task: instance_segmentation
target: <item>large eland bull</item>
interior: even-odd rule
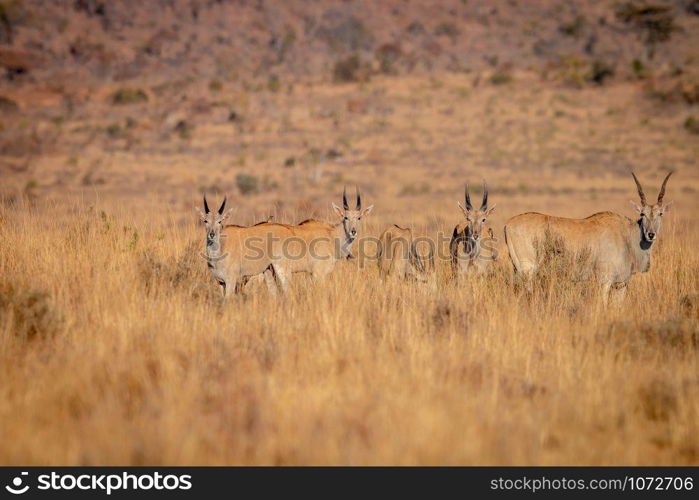
[[[571,255],[585,255],[585,268],[581,275],[595,278],[601,286],[603,300],[606,305],[612,289],[619,299],[625,295],[626,287],[632,275],[639,272],[644,273],[650,269],[652,249],[661,229],[663,217],[673,202],[664,202],[666,184],[672,172],[665,177],[655,204],[649,204],[638,178],[632,173],[640,200],[640,205],[632,201],[638,213],[638,217],[632,218],[610,212],[600,212],[583,219],[564,218],[536,213],[525,213],[512,217],[505,226],[505,236],[510,258],[516,272],[529,279],[537,270],[544,257],[541,250],[547,239],[555,238],[562,243],[563,251]]]

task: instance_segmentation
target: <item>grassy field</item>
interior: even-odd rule
[[[221,90],[246,118],[234,124],[214,113],[178,136],[162,136],[157,119],[168,104],[164,98],[114,111],[105,103],[59,124],[50,122],[51,108],[31,117],[41,138],[56,133],[54,146],[34,158],[28,171],[7,176],[0,211],[0,426],[4,434],[1,464],[699,464],[699,321],[695,294],[699,291],[698,140],[682,129],[685,108],[655,105],[632,83],[579,90],[542,82],[523,72],[509,85],[478,84],[472,76],[378,78],[360,86],[297,82],[282,92]],[[204,190],[217,202],[227,192],[236,224],[251,224],[273,214],[276,221],[292,223],[312,215],[331,221],[330,201],[339,202],[343,185],[362,187],[365,204],[375,204],[363,234],[377,236],[390,223],[412,226],[418,235],[449,234],[462,215],[456,205],[468,180],[477,199],[481,178],[489,181],[491,202],[498,206],[490,224],[501,242],[494,275],[462,287],[450,280],[448,262],[438,261],[438,291],[412,283],[380,283],[375,264],[342,263],[319,285],[295,276],[289,297],[274,302],[260,285],[250,284],[247,295],[224,304],[202,257],[205,234],[193,209]],[[665,199],[676,201],[665,221],[649,274],[634,276],[624,305],[606,310],[589,287],[544,277],[532,294],[515,287],[501,227],[510,216],[530,210],[579,218],[605,209],[632,216],[628,200],[638,198],[628,168],[635,168],[652,200],[666,171],[675,168]],[[239,174],[255,177],[256,187],[244,197]],[[211,92],[203,85],[191,89],[191,98]],[[120,132],[104,132],[117,122]]]

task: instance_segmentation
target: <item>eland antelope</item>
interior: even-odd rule
[[[216,212],[210,210],[205,196],[203,197],[204,211],[197,208],[206,230],[206,256],[208,268],[222,288],[224,298],[228,298],[233,290],[238,293],[248,278],[270,272],[265,278],[271,293],[276,294],[275,278],[283,292],[287,289],[291,273],[282,248],[284,241],[293,236],[292,231],[283,225],[266,222],[247,227],[223,224],[230,216],[232,209],[225,211],[226,197]]]
[[[664,202],[666,184],[673,172],[669,172],[663,181],[655,204],[648,204],[642,187],[636,176],[632,173],[640,200],[640,205],[632,201],[638,213],[638,217],[632,218],[610,212],[600,212],[583,219],[577,219],[551,216],[538,213],[524,213],[511,218],[505,226],[505,237],[508,250],[515,272],[529,278],[538,268],[543,257],[538,248],[548,238],[559,238],[565,251],[573,255],[586,254],[587,271],[582,270],[583,279],[594,276],[601,285],[603,303],[607,303],[611,291],[615,290],[617,299],[623,297],[629,280],[637,272],[645,273],[650,269],[652,247],[658,237],[664,215],[673,202]]]
[[[420,282],[430,282],[436,285],[436,278],[434,258],[434,252],[431,241],[429,251],[426,258],[420,255],[417,248],[417,242],[414,238],[410,228],[403,228],[396,225],[392,225],[384,231],[380,237],[377,250],[377,262],[381,278],[394,277],[402,279],[412,278]]]
[[[283,225],[292,235],[283,246],[286,259],[284,270],[293,273],[309,273],[313,281],[317,281],[326,276],[333,270],[337,260],[354,258],[351,253],[352,246],[358,235],[361,228],[362,219],[372,211],[373,205],[362,209],[361,195],[357,188],[355,209],[350,209],[345,190],[343,190],[342,208],[332,203],[333,209],[341,219],[338,223],[333,224],[312,219],[305,220],[297,225]],[[273,283],[272,274],[277,270],[269,269],[264,274],[267,285],[271,287]]]
[[[309,273],[315,282],[330,273],[338,260],[354,258],[351,252],[354,241],[358,236],[362,223],[362,218],[368,215],[373,209],[373,204],[363,209],[361,195],[357,187],[355,209],[350,209],[345,190],[343,190],[342,208],[332,202],[332,208],[340,218],[339,222],[333,224],[312,219],[306,220],[297,225],[284,226],[292,230],[295,240],[301,243],[298,255],[294,253],[294,248],[290,245],[289,251],[290,257],[290,264],[292,272],[302,272]]]
[[[457,278],[466,278],[469,274],[481,275],[487,273],[497,256],[496,249],[489,244],[483,244],[483,235],[488,218],[495,209],[495,204],[488,208],[488,188],[484,180],[482,204],[479,208],[474,208],[470,199],[468,185],[465,189],[465,207],[458,201],[457,205],[463,213],[465,220],[454,227],[450,243],[450,251],[453,275]],[[489,243],[494,241],[492,229],[487,228],[488,237],[484,240]]]

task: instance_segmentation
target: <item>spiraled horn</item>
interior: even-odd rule
[[[207,201],[206,197],[204,194],[203,199],[204,206],[205,212],[206,214],[210,213],[210,210]]]
[[[356,187],[356,210],[361,210],[361,197],[360,192],[358,187]]]
[[[343,207],[345,210],[349,210],[349,206],[346,195],[346,188],[343,188]]]
[[[632,170],[631,175],[632,175],[637,187],[637,189],[642,205],[647,205],[646,200],[646,198],[641,185],[634,172]]]
[[[665,178],[663,182],[657,198],[657,203],[660,204],[662,203],[665,193],[666,184],[671,175],[675,172],[674,171],[670,171]]]
[[[488,195],[488,189],[485,180],[483,182],[483,197],[482,204],[480,210],[484,211],[485,210],[487,209]]]
[[[226,203],[227,199],[226,195],[218,211],[218,214],[221,215],[222,215],[225,208]]]
[[[473,207],[472,206],[469,193],[468,184],[466,184],[465,189],[465,202],[467,210],[472,210]]]

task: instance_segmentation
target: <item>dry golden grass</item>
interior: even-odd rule
[[[699,21],[682,2],[672,2],[670,24],[643,27],[619,20],[617,2],[544,0],[534,2],[462,1],[168,2],[60,2],[0,0],[0,67],[0,157],[0,464],[699,464],[699,141],[693,131],[699,76]],[[498,209],[488,221],[499,238],[500,257],[492,276],[462,287],[449,280],[449,262],[438,260],[438,290],[412,283],[381,283],[376,268],[344,262],[320,285],[295,276],[289,297],[274,302],[260,283],[250,283],[247,296],[224,303],[202,257],[204,233],[192,208],[206,192],[214,204],[227,193],[235,224],[250,224],[274,215],[277,222],[295,223],[307,217],[328,218],[344,187],[361,186],[365,205],[375,204],[362,233],[376,237],[391,223],[412,227],[416,235],[449,234],[462,216],[456,206],[468,181],[476,201],[484,177]],[[562,279],[571,271],[553,261],[529,293],[514,280],[501,232],[507,218],[527,210],[580,218],[605,209],[630,215],[629,198],[637,199],[629,169],[635,169],[652,200],[666,171],[674,169],[665,200],[675,200],[658,241],[650,273],[633,277],[622,307],[604,309],[594,289]],[[356,57],[358,83],[332,82],[335,63]],[[647,52],[651,30],[673,36]],[[589,81],[593,67],[615,71],[613,77]]]
[[[694,217],[697,201],[679,193],[676,179],[666,198],[678,200],[657,245],[650,274],[634,276],[624,307],[604,311],[597,297],[582,286],[557,282],[530,295],[513,287],[508,257],[502,254],[494,277],[463,288],[446,279],[448,262],[439,262],[441,279],[437,293],[409,283],[380,283],[374,264],[363,268],[343,262],[325,282],[315,285],[295,277],[290,297],[274,302],[261,287],[224,304],[200,257],[204,236],[193,212],[173,214],[152,206],[118,209],[119,203],[85,202],[6,204],[0,210],[0,420],[4,436],[0,464],[699,464],[699,322],[681,299],[699,289],[699,235]],[[420,233],[449,232],[458,215],[452,199],[422,212]],[[558,202],[545,195],[507,199],[492,193],[501,217],[494,225],[499,236],[504,218],[523,210]],[[603,205],[584,194],[569,195],[566,204],[579,216],[604,208],[622,207],[632,188],[611,197]],[[378,235],[388,222],[404,222],[381,210],[403,199],[384,198],[367,221],[366,234]],[[252,210],[241,203],[236,222],[253,222]],[[299,214],[281,212],[277,220],[292,221]]]
[[[172,82],[173,91],[133,106],[113,107],[106,99],[115,89],[102,85],[73,114],[41,97],[49,91],[30,84],[14,93],[27,115],[3,119],[0,207],[0,427],[4,435],[1,464],[699,464],[699,309],[698,141],[681,128],[688,112],[680,105],[659,105],[645,99],[637,82],[574,90],[526,72],[515,72],[512,84],[493,86],[486,74],[441,74],[377,79],[358,85],[337,85],[282,76],[283,92],[254,91],[239,82],[227,82],[213,97],[206,81]],[[437,292],[409,283],[380,283],[375,266],[341,265],[317,287],[295,276],[290,297],[276,302],[252,282],[247,296],[225,304],[201,257],[205,237],[192,208],[204,190],[214,199],[227,192],[235,224],[250,224],[274,214],[277,222],[297,222],[309,216],[330,217],[330,200],[338,203],[343,186],[361,185],[365,204],[376,204],[363,232],[377,237],[391,223],[411,226],[417,235],[449,234],[461,215],[455,205],[468,181],[477,200],[480,180],[485,176],[498,209],[489,220],[498,238],[508,217],[531,210],[578,218],[606,209],[631,215],[628,199],[637,197],[627,168],[634,167],[652,199],[667,168],[677,169],[665,198],[676,202],[665,221],[650,273],[633,277],[624,306],[604,311],[596,294],[547,275],[531,295],[517,288],[502,240],[494,277],[462,288],[448,280],[448,262],[438,262],[441,283]],[[256,175],[261,192],[242,197],[234,181],[239,174]],[[193,127],[181,136],[172,132],[181,116]],[[133,87],[151,89],[164,82],[133,82]],[[66,88],[84,92],[81,82],[70,81]],[[229,107],[241,116],[229,122]]]

